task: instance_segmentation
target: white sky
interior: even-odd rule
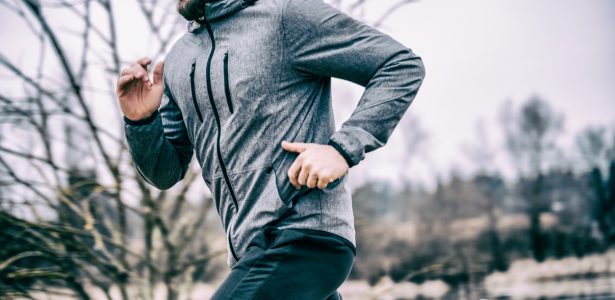
[[[498,109],[507,98],[518,104],[534,94],[541,95],[566,117],[567,140],[585,126],[595,124],[612,125],[615,117],[615,1],[607,0],[422,0],[399,10],[386,21],[382,29],[412,49],[424,59],[427,72],[426,80],[410,110],[408,118],[416,116],[430,135],[428,157],[418,157],[410,171],[399,165],[404,132],[397,130],[384,148],[369,154],[367,159],[353,170],[353,182],[361,181],[366,177],[386,178],[394,181],[401,173],[410,174],[408,178],[429,183],[437,176],[446,176],[451,168],[472,170],[460,146],[475,139],[475,123],[481,118],[485,120],[491,137],[497,142],[501,132],[497,119]],[[132,25],[143,20],[133,20],[135,6],[130,0],[121,6],[116,4],[117,18],[119,23],[121,51],[124,57],[148,55],[147,42],[139,34],[140,28]],[[1,41],[0,52],[8,56],[17,55],[26,63],[29,43],[22,38],[26,29],[7,13],[6,9],[0,9],[0,33]],[[349,115],[361,92],[360,88],[337,80],[334,85],[337,126]],[[382,3],[394,3],[393,0],[371,1],[365,12],[367,20],[374,19],[385,7]],[[2,71],[2,80],[6,79],[6,71]],[[63,24],[65,29],[71,28],[70,24]],[[109,109],[117,109],[103,103]]]
[[[423,0],[399,10],[386,21],[384,30],[411,48],[424,59],[427,73],[424,84],[410,109],[411,113],[416,115],[431,135],[429,154],[438,174],[443,175],[453,166],[467,169],[466,158],[459,146],[475,139],[475,125],[478,119],[483,118],[495,142],[502,132],[497,119],[499,108],[507,98],[517,105],[533,94],[541,95],[566,117],[565,127],[568,145],[572,135],[587,125],[596,124],[613,125],[615,120],[615,1],[559,0],[466,0]],[[382,160],[395,155],[395,148],[372,154]],[[390,168],[383,168],[383,174],[390,174],[396,159],[388,159]],[[397,142],[401,137],[394,136],[391,143]],[[375,5],[369,9],[378,10]],[[384,166],[379,162],[373,164]]]

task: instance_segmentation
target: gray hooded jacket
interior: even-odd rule
[[[202,169],[202,176],[210,190],[227,236],[228,265],[233,266],[244,254],[249,242],[264,225],[325,231],[340,237],[354,248],[355,240],[351,195],[346,183],[348,173],[330,184],[324,189],[302,187],[299,191],[291,185],[287,173],[298,154],[285,151],[281,146],[282,141],[328,144],[336,148],[351,167],[359,163],[367,153],[383,146],[415,97],[424,77],[423,61],[409,49],[383,33],[352,18],[320,0],[223,0],[206,4],[205,22],[189,22],[187,33],[174,45],[166,57],[163,77],[165,87],[161,106],[151,117],[134,122],[124,118],[126,136],[133,161],[140,175],[158,189],[168,189],[184,178],[194,152]],[[365,86],[365,91],[350,118],[336,132],[331,100],[331,77],[341,78]]]

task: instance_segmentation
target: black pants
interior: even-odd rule
[[[341,299],[337,289],[346,279],[352,267],[356,253],[354,248],[350,242],[338,236],[315,230],[291,229],[279,229],[272,227],[265,227],[257,237],[251,241],[246,252],[239,261],[211,299],[217,300],[226,299],[240,300],[245,299],[262,299],[273,300],[277,299],[310,300],[330,300]]]

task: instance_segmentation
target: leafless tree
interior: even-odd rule
[[[381,1],[373,0],[329,0],[328,2],[334,6],[359,19],[365,19],[367,14],[366,10],[368,10],[371,5],[375,5],[384,6],[384,12],[377,16],[373,16],[376,18],[370,24],[376,27],[381,27],[386,20],[400,9],[406,5],[418,1],[416,0],[398,0],[385,3]]]
[[[200,235],[212,203],[204,193],[196,199],[189,199],[188,192],[200,174],[193,167],[181,185],[172,191],[157,191],[144,182],[132,168],[123,136],[122,124],[115,94],[115,81],[122,67],[134,59],[121,55],[118,34],[117,1],[106,0],[88,1],[24,1],[0,1],[3,15],[18,16],[27,30],[22,33],[24,40],[36,41],[30,46],[38,61],[29,67],[17,58],[0,53],[0,69],[18,83],[19,88],[6,89],[0,96],[0,129],[4,136],[0,144],[0,167],[2,171],[2,207],[5,212],[0,218],[12,230],[3,232],[3,239],[21,244],[34,252],[26,255],[22,252],[6,253],[0,266],[3,278],[27,277],[31,279],[62,279],[75,297],[85,299],[92,297],[87,286],[98,287],[109,299],[111,287],[117,287],[123,299],[152,299],[154,285],[161,281],[165,285],[168,299],[176,299],[185,285],[180,285],[213,256],[223,253],[223,249],[208,249]],[[165,53],[173,40],[183,29],[183,22],[173,15],[175,0],[134,1],[140,15],[133,16],[147,29],[153,56],[160,56]],[[21,261],[34,256],[47,259],[53,274],[42,272],[42,266],[19,268]],[[106,107],[115,117],[98,112]],[[25,290],[15,289],[16,293],[27,294]],[[47,285],[42,285],[42,289],[51,292]]]
[[[502,122],[506,139],[506,145],[511,159],[519,174],[519,188],[521,197],[526,201],[527,213],[530,220],[529,234],[534,256],[538,261],[545,258],[544,238],[541,229],[540,216],[547,208],[544,202],[543,184],[545,171],[556,156],[557,150],[557,139],[562,132],[563,124],[563,117],[554,111],[549,104],[538,96],[534,96],[522,105],[518,111],[513,110],[509,104],[502,107]]]
[[[583,169],[588,169],[597,168],[604,173],[607,171],[609,162],[615,160],[615,129],[611,132],[605,127],[587,127],[577,135],[575,140],[578,151],[582,159]]]
[[[608,129],[604,127],[588,127],[577,135],[576,139],[577,149],[583,159],[583,170],[589,170],[588,177],[588,184],[593,193],[594,218],[602,235],[604,242],[608,245],[615,243],[615,134],[609,135]]]
[[[488,236],[492,259],[490,270],[504,271],[507,267],[506,258],[502,250],[501,243],[501,239],[498,230],[498,221],[502,200],[505,196],[505,185],[499,174],[496,162],[497,151],[493,147],[492,143],[488,136],[487,129],[483,120],[476,123],[476,129],[477,141],[472,144],[466,144],[464,150],[469,159],[478,167],[477,175],[475,176],[473,181],[478,191],[480,206],[487,217],[488,221]]]

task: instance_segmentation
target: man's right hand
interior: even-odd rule
[[[119,98],[120,107],[125,117],[133,121],[137,121],[149,117],[159,108],[163,93],[163,74],[164,62],[157,63],[154,69],[153,76],[153,82],[149,79],[147,67],[151,62],[151,59],[144,57],[129,67],[123,69],[120,77],[117,83],[117,94]]]

